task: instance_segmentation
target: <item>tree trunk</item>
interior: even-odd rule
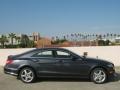
[[[11,43],[13,46],[13,38],[11,38]]]

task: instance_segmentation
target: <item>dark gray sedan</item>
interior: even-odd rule
[[[95,83],[100,84],[106,82],[109,78],[109,77],[113,76],[115,72],[114,68],[114,64],[113,64],[110,62],[93,58],[88,58],[85,56],[80,56],[68,50],[61,48],[42,48],[40,49],[35,49],[21,54],[12,56],[8,56],[8,59],[5,66],[4,67],[4,72],[7,74],[15,75],[16,76],[21,80],[26,83],[30,83],[35,81],[38,77],[42,78],[43,77],[68,78],[87,78],[94,82]]]

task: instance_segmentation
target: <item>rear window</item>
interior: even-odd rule
[[[31,56],[34,57],[53,57],[52,51],[40,51],[38,52]]]

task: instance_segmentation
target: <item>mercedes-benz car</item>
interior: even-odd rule
[[[85,56],[81,56],[69,50],[61,48],[42,48],[38,49],[34,49],[18,55],[9,55],[5,66],[4,67],[4,72],[7,74],[15,75],[16,76],[22,81],[26,83],[30,83],[35,81],[38,78],[47,78],[45,77],[54,78],[85,78],[89,79],[95,83],[98,84],[104,83],[110,78],[108,77],[114,76],[115,71],[113,63],[95,58],[89,58]]]

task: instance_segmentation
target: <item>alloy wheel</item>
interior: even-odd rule
[[[92,80],[96,83],[100,84],[105,82],[107,78],[106,72],[102,69],[98,68],[100,69],[95,69],[92,74]]]
[[[30,68],[26,68],[22,69],[20,73],[20,77],[23,82],[28,83],[33,82],[34,78],[35,80],[35,75],[33,70]]]

